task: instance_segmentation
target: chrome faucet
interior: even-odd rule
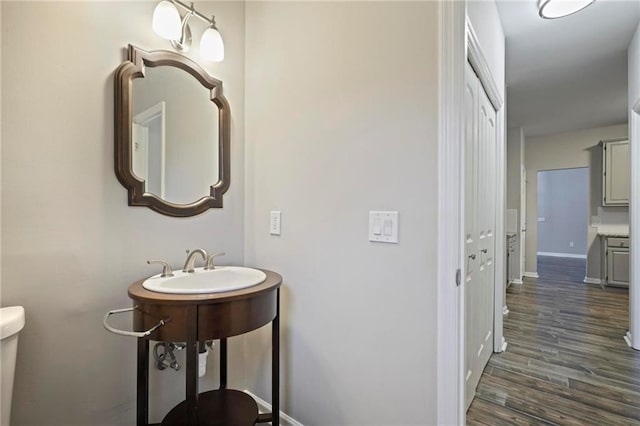
[[[207,262],[208,256],[207,252],[203,249],[196,249],[192,251],[187,250],[188,255],[185,263],[183,268],[183,272],[190,273],[194,273],[194,268],[196,255],[199,255]]]

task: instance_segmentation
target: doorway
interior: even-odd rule
[[[545,278],[545,274],[552,272],[549,268],[561,268],[566,265],[568,271],[578,270],[575,282],[582,282],[583,277],[587,275],[586,263],[588,246],[589,175],[589,167],[538,171],[537,178],[537,248],[538,272],[540,278]]]
[[[165,199],[165,165],[166,137],[165,133],[166,111],[165,102],[162,101],[135,115],[132,120],[132,132],[133,142],[132,165],[134,173],[145,182],[145,191]]]
[[[464,268],[464,236],[460,229],[464,223],[464,198],[461,169],[464,147],[462,134],[464,114],[463,92],[464,82],[464,67],[467,58],[474,54],[474,49],[470,47],[468,37],[465,44],[465,2],[443,2],[442,7],[441,74],[439,161],[441,167],[439,189],[439,224],[440,234],[452,236],[448,238],[438,238],[442,248],[438,255],[439,302],[438,353],[438,424],[464,424],[464,308],[465,290],[456,267]],[[535,12],[530,17],[507,19],[502,16],[503,22],[511,23],[513,29],[522,35],[523,42],[530,45],[535,41],[541,48],[542,58],[552,58],[555,63],[558,57],[548,55],[549,47],[566,46],[574,50],[575,43],[557,43],[557,40],[566,40],[566,35],[573,32],[559,25],[555,26],[560,33],[551,43],[541,41],[542,37],[528,35],[524,30],[544,24],[537,23]],[[540,103],[550,118],[563,125],[567,122],[566,115],[572,110],[553,102]],[[609,92],[601,96],[594,96],[595,85],[591,85],[578,93],[591,99],[623,99],[612,96],[610,86],[600,85]],[[510,7],[514,13],[528,13],[536,8],[525,8],[515,2],[498,2],[499,11],[505,16],[503,8]],[[621,22],[635,19],[633,13],[625,12],[621,19],[607,21],[616,23],[616,29],[622,28]],[[601,70],[611,75],[611,61],[605,61],[606,67],[581,68],[582,72]],[[529,86],[524,97],[530,99],[541,92]],[[495,335],[502,331],[502,319],[496,317]],[[565,94],[564,86],[548,88],[558,94]],[[583,78],[575,79],[576,72],[567,73],[571,81],[582,82]],[[632,195],[640,194],[639,185],[632,186]],[[452,222],[451,217],[457,218],[461,226],[457,229]],[[548,77],[547,73],[532,72],[528,75]],[[593,102],[585,101],[579,104],[592,108]],[[528,217],[529,225],[534,226],[536,217]],[[545,22],[546,27],[543,34],[551,34],[548,27],[552,25]],[[525,77],[524,73],[510,72],[512,76]],[[613,2],[602,2],[603,7],[612,7]],[[632,211],[635,203],[640,196],[631,198]],[[640,99],[634,110],[640,114]],[[631,318],[639,317],[640,310],[635,311]],[[588,119],[589,114],[581,114],[579,118]],[[457,253],[454,244],[457,240],[460,249]],[[632,165],[639,161],[632,156]],[[617,80],[626,81],[622,74]],[[632,22],[634,31],[638,20]],[[590,33],[580,32],[583,38]],[[450,336],[462,337],[459,341]],[[450,286],[455,281],[459,287]],[[561,109],[556,113],[552,107]],[[578,19],[573,17],[565,22]],[[530,21],[532,25],[522,25]],[[496,262],[501,259],[496,254]],[[528,57],[534,56],[528,51]],[[581,28],[589,28],[583,24]]]

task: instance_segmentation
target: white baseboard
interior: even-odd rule
[[[587,259],[587,258],[586,254],[576,254],[566,253],[544,252],[537,252],[538,257],[539,256],[544,256],[557,257],[570,258]]]
[[[633,348],[631,340],[631,336],[630,331],[627,331],[626,335],[623,337],[625,341],[630,348]]]
[[[511,280],[511,284],[522,285],[523,283],[522,279],[521,278],[519,279],[515,279]]]
[[[271,405],[248,390],[245,389],[244,392],[252,397],[256,401],[260,413],[271,412],[272,410]],[[304,426],[303,424],[297,421],[282,411],[280,411],[280,426]]]
[[[584,283],[589,284],[595,284],[600,285],[602,282],[602,280],[598,278],[595,278],[585,277],[583,281]]]
[[[507,344],[508,345],[505,338],[503,336],[502,341],[502,343],[501,352],[505,352],[507,348]]]
[[[537,272],[524,272],[523,275],[523,277],[534,278],[539,278],[539,276]]]

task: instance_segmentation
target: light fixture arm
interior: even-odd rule
[[[187,16],[192,17],[190,16],[195,16],[210,25],[213,25],[215,29],[215,16],[210,19],[206,17],[206,16],[194,9],[193,3],[189,6],[186,4],[179,0],[170,0],[173,4],[180,6],[184,9],[189,11],[183,20],[183,30],[186,24],[185,20]]]
[[[182,19],[181,28],[181,36],[178,42],[178,44],[183,45],[188,42],[187,41],[188,35],[190,38],[190,31],[188,34],[187,31],[188,22],[193,15],[193,11],[188,11]]]

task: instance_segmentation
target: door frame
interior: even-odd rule
[[[480,82],[496,112],[496,189],[495,257],[494,296],[494,352],[498,353],[506,350],[506,342],[503,335],[503,321],[506,284],[506,237],[505,226],[506,204],[506,135],[505,104],[472,25],[470,21],[465,17],[466,23],[466,30],[465,37],[467,48],[467,60],[478,75]],[[464,187],[460,195],[464,198]]]
[[[501,352],[507,348],[503,335],[503,310],[506,278],[506,246],[498,242],[505,239],[504,223],[506,195],[505,105],[471,24],[466,20],[466,1],[440,1],[439,86],[438,190],[438,249],[437,380],[437,424],[456,425],[465,423],[464,394],[464,291],[461,269],[464,264],[464,176],[465,167],[464,150],[464,68],[467,61],[471,63],[497,113],[497,143],[496,234],[494,300],[494,352]]]
[[[628,345],[634,349],[640,350],[640,289],[631,283],[640,283],[640,268],[636,267],[640,261],[640,250],[635,250],[634,247],[638,247],[640,243],[640,233],[636,234],[635,230],[640,228],[640,149],[637,144],[640,144],[640,98],[638,98],[630,109],[629,116],[630,181],[629,216],[629,247],[630,274],[629,297],[629,330],[624,337]]]
[[[525,273],[526,257],[526,233],[527,229],[526,210],[527,184],[527,173],[525,165],[521,163],[521,174],[520,197],[520,239],[519,244],[520,248],[519,271],[519,277],[516,284],[523,284],[522,279]],[[520,148],[524,150],[524,147]]]
[[[159,196],[164,199],[166,187],[165,185],[166,167],[166,108],[165,101],[160,101],[159,103],[155,104],[141,112],[137,114],[132,118],[132,122],[141,126],[148,127],[148,123],[156,119],[160,119],[160,187],[161,187]]]

